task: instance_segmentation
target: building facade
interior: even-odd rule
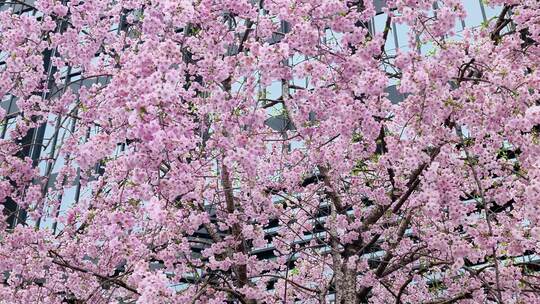
[[[65,161],[62,155],[58,153],[58,147],[62,145],[68,133],[73,131],[77,123],[77,118],[68,116],[51,116],[38,128],[33,129],[23,138],[18,141],[23,148],[18,157],[30,157],[46,181],[47,186],[42,189],[44,195],[48,189],[57,182],[58,173]],[[51,229],[58,234],[62,229],[53,219],[76,203],[80,198],[90,194],[80,182],[72,185],[66,185],[66,191],[58,198],[61,202],[59,209],[52,209],[47,205],[42,206],[42,217],[36,221],[27,218],[25,210],[20,208],[10,199],[3,203],[10,227],[20,224],[32,225],[39,229]],[[69,88],[76,94],[81,87],[89,87],[95,84],[107,85],[108,81],[107,77],[99,77],[92,79],[81,78],[81,71],[67,66],[59,71],[51,64],[51,58],[57,55],[52,50],[44,56],[43,66],[49,78],[59,73],[65,86],[56,88],[53,81],[49,81],[48,93],[44,93],[43,98],[54,98]],[[461,33],[464,29],[483,26],[490,20],[499,16],[502,8],[487,6],[483,0],[464,1],[468,16],[455,26],[455,36],[447,39],[462,39]],[[390,33],[386,42],[385,51],[390,57],[401,50],[415,49],[423,55],[428,56],[433,47],[432,45],[423,45],[418,42],[411,46],[410,29],[403,24],[392,22]],[[2,97],[1,107],[8,113],[0,125],[0,139],[10,138],[19,111],[16,98],[8,94]],[[330,215],[330,205],[322,204],[318,215],[310,221],[314,228],[312,233],[298,238],[297,243],[300,247],[324,236],[325,230],[321,225]],[[252,249],[251,254],[262,260],[275,258],[274,252],[275,247],[271,242],[273,236],[280,229],[279,222],[273,221],[264,228],[269,244],[265,247]],[[276,131],[283,132],[295,128],[285,116],[278,114],[282,111],[279,104],[268,108],[269,117],[265,124]],[[274,100],[298,86],[308,83],[304,78],[287,82],[275,82],[265,91],[266,99]],[[383,11],[384,1],[376,0],[375,5],[379,13],[366,25],[372,36],[384,31],[387,16]],[[15,13],[37,16],[38,12],[30,6],[15,1],[1,3],[0,11],[10,9]],[[386,89],[392,102],[400,103],[407,97],[398,92],[396,83],[390,83]],[[384,255],[384,250],[374,245],[372,251],[364,256],[372,262],[374,267],[380,262],[380,258]],[[193,237],[207,240],[211,239],[207,230],[202,226]],[[194,254],[198,254],[205,248],[201,245],[192,247]],[[294,65],[305,58],[291,58],[287,64]],[[177,288],[182,288],[191,283],[187,276]],[[281,31],[286,34],[289,29],[286,22],[281,22]],[[120,144],[114,153],[121,153],[126,147]],[[96,174],[100,174],[101,164],[96,164],[94,170]],[[116,27],[109,30],[119,32],[124,25],[120,24]],[[437,2],[433,3],[433,15],[437,13]],[[281,38],[278,34],[271,43],[278,42]],[[295,257],[291,256],[291,268],[293,268]],[[160,262],[155,262],[155,268],[161,268]],[[534,255],[522,259],[537,259]],[[7,55],[0,53],[0,60]],[[329,250],[321,245],[321,251]],[[508,30],[512,29],[512,24],[508,24]],[[328,295],[328,300],[332,301],[332,295]],[[24,2],[32,5],[33,0]],[[91,137],[93,132],[89,132],[87,138]],[[0,70],[4,63],[0,62]],[[303,144],[298,142],[298,147]],[[62,30],[61,24],[58,30]]]

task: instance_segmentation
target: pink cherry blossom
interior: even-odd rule
[[[540,5],[538,1],[389,0],[385,1],[304,0],[84,1],[37,0],[0,3],[0,211],[0,274],[0,303],[390,303],[540,303],[539,257],[540,141]]]

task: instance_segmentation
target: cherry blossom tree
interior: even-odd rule
[[[0,47],[3,64],[0,69],[0,96],[16,98],[17,113],[0,110],[0,120],[13,126],[0,142],[0,198],[4,218],[0,225],[0,303],[326,303],[333,299],[338,303],[540,303],[540,280],[536,255],[540,249],[540,143],[540,3],[535,0],[487,1],[486,5],[501,7],[500,14],[479,27],[456,33],[456,25],[466,17],[463,0],[387,0],[383,10],[387,17],[383,31],[373,33],[367,23],[377,13],[373,1],[309,0],[207,0],[27,1],[0,1],[6,9],[0,10]],[[409,48],[388,52],[384,45],[393,33],[392,23],[409,27]],[[28,140],[45,124],[64,136],[48,146]],[[78,183],[82,187],[77,199],[63,204],[67,189]],[[386,88],[395,83],[404,101],[393,104]],[[26,219],[8,225],[15,212],[26,212]],[[81,76],[71,82],[65,75],[76,69]],[[32,160],[28,152],[50,149]]]

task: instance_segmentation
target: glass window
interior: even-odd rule
[[[12,102],[12,100],[11,96],[12,95],[6,94],[3,98],[1,102],[0,103],[0,107],[4,109],[7,113],[5,114],[9,114],[11,113],[10,110]]]
[[[375,33],[382,33],[384,29],[387,17],[387,14],[378,14],[380,15],[376,15],[373,19],[375,31]]]
[[[493,19],[494,18],[498,18],[502,10],[502,6],[500,5],[496,5],[494,6],[490,4],[489,5],[489,1],[488,4],[481,4],[483,5],[487,20]]]
[[[411,31],[410,27],[406,24],[398,23],[395,24],[396,27],[397,45],[399,49],[404,50],[408,50],[410,49],[409,44],[409,35]]]
[[[481,25],[484,20],[479,0],[467,0],[469,1],[464,1],[464,6],[466,13],[465,22],[465,26],[469,28],[474,27]]]
[[[282,96],[282,82],[280,81],[273,81],[271,85],[266,89],[266,98],[271,99],[277,99]]]
[[[16,123],[16,119],[14,118],[8,118],[10,119],[6,119],[5,122],[0,124],[0,138],[8,139],[11,138],[11,131],[15,129]]]

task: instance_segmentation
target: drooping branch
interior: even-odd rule
[[[53,258],[52,263],[62,267],[66,268],[82,273],[89,274],[99,279],[103,282],[108,282],[112,283],[133,293],[139,295],[139,292],[133,287],[128,285],[124,282],[117,278],[101,275],[92,271],[70,264],[63,259],[60,255],[53,251],[48,251]]]

